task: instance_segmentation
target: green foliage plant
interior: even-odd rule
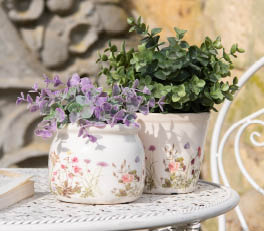
[[[225,99],[232,100],[235,93],[238,89],[237,85],[238,81],[237,77],[232,78],[232,83],[222,80],[231,75],[233,64],[231,58],[236,58],[238,53],[244,53],[243,49],[239,48],[237,44],[232,45],[228,53],[223,47],[220,36],[213,40],[208,37],[206,37],[200,46],[190,45],[184,40],[184,36],[187,31],[182,29],[174,28],[176,36],[167,38],[168,42],[160,42],[160,36],[161,28],[150,29],[139,17],[136,21],[134,18],[128,18],[128,24],[131,26],[129,32],[135,32],[143,37],[140,41],[136,49],[127,50],[125,41],[119,51],[116,45],[109,42],[108,47],[103,54],[99,54],[97,62],[101,63],[99,76],[104,75],[107,79],[107,83],[112,87],[116,82],[124,87],[131,87],[135,80],[139,79],[139,88],[143,90],[144,88],[150,90],[150,95],[145,97],[153,97],[158,101],[162,102],[162,108],[158,103],[150,112],[179,113],[208,112],[212,109],[216,111],[215,104],[221,104]]]

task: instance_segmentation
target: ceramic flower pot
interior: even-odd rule
[[[195,188],[199,177],[201,165],[203,158],[203,147],[205,139],[209,117],[209,113],[197,113],[175,114],[169,114],[151,113],[146,116],[138,114],[138,121],[141,125],[141,130],[139,135],[144,145],[146,156],[146,176],[144,192],[147,193],[167,194],[176,193],[185,193],[192,192]]]
[[[78,203],[99,204],[110,204],[130,202],[136,200],[141,196],[144,187],[145,161],[145,156],[143,146],[138,136],[139,129],[134,127],[127,127],[123,125],[116,125],[112,128],[108,125],[104,128],[97,128],[95,127],[89,128],[89,133],[97,138],[97,142],[93,143],[84,138],[78,136],[79,128],[74,124],[69,124],[66,128],[59,130],[51,145],[49,157],[49,178],[51,191],[56,194],[58,199],[62,201]]]

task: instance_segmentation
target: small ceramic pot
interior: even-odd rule
[[[75,124],[69,124],[66,128],[59,130],[51,145],[49,157],[49,176],[51,191],[56,194],[58,199],[64,201],[69,202],[95,204],[112,204],[130,202],[136,200],[141,196],[144,187],[145,161],[145,156],[143,146],[138,136],[139,129],[134,127],[127,127],[123,125],[115,125],[113,128],[108,125],[104,128],[99,128],[93,127],[89,129],[89,133],[97,138],[97,142],[93,143],[84,138],[78,136],[79,127]]]
[[[146,116],[138,114],[138,121],[141,125],[141,130],[139,135],[144,145],[146,156],[146,176],[144,192],[147,193],[165,194],[178,193],[186,193],[194,191],[199,177],[201,165],[203,158],[203,147],[205,139],[209,117],[209,113],[197,113],[175,114],[169,114],[151,113]]]

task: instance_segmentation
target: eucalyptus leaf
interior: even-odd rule
[[[151,35],[153,36],[160,33],[162,30],[161,28],[153,28],[151,31]]]
[[[164,80],[166,79],[166,76],[163,71],[160,70],[155,73],[154,74],[154,75],[157,79]]]
[[[187,30],[180,29],[176,27],[174,27],[174,31],[176,32],[176,38],[179,40],[181,40],[184,36],[187,31]]]

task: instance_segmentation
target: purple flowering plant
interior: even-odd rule
[[[97,138],[89,134],[89,127],[96,127],[103,128],[108,124],[112,126],[119,124],[124,124],[127,126],[139,126],[135,121],[137,112],[148,114],[149,110],[154,107],[156,103],[154,98],[150,98],[148,89],[138,90],[138,80],[136,80],[131,88],[127,87],[123,87],[116,84],[113,85],[110,95],[100,87],[95,86],[88,77],[80,78],[79,74],[73,74],[66,83],[63,83],[57,75],[51,79],[44,75],[44,80],[46,87],[42,89],[38,89],[38,84],[34,84],[31,90],[28,91],[26,96],[22,91],[16,102],[18,104],[25,102],[28,104],[28,108],[30,112],[34,112],[38,111],[43,116],[43,120],[38,125],[35,134],[44,138],[50,138],[58,129],[63,127],[69,123],[76,123],[80,126],[79,133],[80,137],[86,138],[95,143]]]

